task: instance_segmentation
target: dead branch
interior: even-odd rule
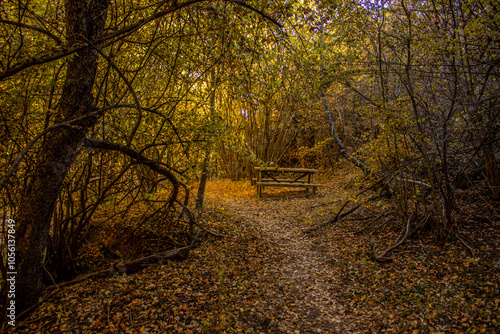
[[[370,198],[362,203],[355,206],[348,211],[342,214],[341,213],[344,209],[351,201],[352,200],[346,200],[343,204],[340,209],[335,216],[335,217],[330,220],[315,226],[306,230],[305,233],[310,233],[322,228],[323,228],[336,222],[347,216],[363,206],[365,204],[378,199],[384,196],[383,194],[373,197]]]
[[[163,263],[166,259],[175,260],[183,260],[188,257],[189,249],[193,246],[188,246],[179,248],[155,254],[137,259],[122,265],[117,265],[113,266],[114,271],[121,274],[131,274],[141,270],[151,264],[158,263]]]
[[[400,234],[393,244],[387,249],[380,254],[377,254],[376,243],[374,236],[371,233],[369,237],[370,244],[372,251],[372,255],[375,260],[379,262],[388,262],[393,260],[389,257],[387,255],[392,251],[403,244],[408,237],[410,230],[410,224],[412,216],[410,216],[407,221],[405,228],[403,228]]]
[[[431,188],[431,185],[422,181],[415,180],[406,178],[399,177],[395,177],[395,181],[396,180],[403,183],[404,182],[419,185],[427,188]]]
[[[348,153],[338,135],[334,124],[331,115],[326,95],[324,87],[323,86],[322,92],[325,108],[328,116],[332,131],[332,135],[336,142],[339,149],[341,155],[347,160],[353,164],[367,174],[371,172],[370,167],[363,162],[357,159]]]
[[[360,221],[371,220],[379,218],[380,217],[374,216],[369,216],[365,217],[352,218],[346,219],[349,221]]]
[[[361,220],[372,219],[372,222],[371,222],[362,228],[357,230],[352,233],[354,234],[358,234],[363,232],[373,225],[374,222],[382,217],[387,214],[388,209],[387,209],[382,212],[382,213],[375,217],[369,217],[361,219],[349,219],[352,220]],[[379,225],[380,226],[375,229],[377,229],[381,226]]]
[[[106,269],[81,276],[71,281],[61,283],[57,285],[48,286],[48,290],[58,289],[76,284],[89,279],[102,278],[108,277],[114,275],[115,273],[124,274],[132,274],[146,267],[151,264],[165,261],[166,259],[179,260],[184,259],[187,255],[191,246],[188,246],[165,251],[131,261],[123,264],[118,264]]]
[[[190,223],[195,225],[205,232],[213,236],[220,237],[227,237],[227,235],[217,233],[206,228],[199,223],[198,224],[199,217],[195,217],[185,204],[179,203],[181,202],[176,201],[185,211],[189,219]]]
[[[350,204],[350,200],[346,200],[341,207],[337,213],[335,217],[328,221],[321,224],[315,226],[306,230],[305,233],[310,233],[315,231],[326,226],[334,223],[339,220],[340,215],[343,210],[347,205],[349,202]],[[358,206],[354,208],[354,210],[360,207],[360,205],[358,205]],[[354,211],[353,210],[353,209],[351,209],[349,213]]]
[[[332,136],[336,143],[339,149],[340,155],[357,167],[361,169],[365,174],[369,174],[373,172],[370,166],[348,153],[345,147],[339,137],[334,123],[330,111],[326,94],[324,86],[323,88],[322,86],[321,91],[323,98],[325,108],[329,121],[331,128]],[[426,183],[421,181],[408,179],[395,176],[395,179],[401,182],[406,182],[430,188],[430,185]],[[373,103],[372,101],[360,93],[356,92],[369,101]],[[381,178],[384,179],[384,177]]]
[[[454,234],[457,239],[470,251],[472,256],[475,257],[477,256],[477,254],[473,247],[472,247],[462,238],[458,235],[457,231],[454,231]]]
[[[194,224],[204,231],[205,232],[213,236],[220,237],[227,237],[227,235],[221,234],[218,233],[210,230],[204,227],[200,224],[195,221]]]
[[[333,201],[326,203],[320,203],[310,206],[310,209],[316,208],[317,207],[324,206],[336,203],[337,202],[339,202],[339,200],[335,200],[337,201]]]

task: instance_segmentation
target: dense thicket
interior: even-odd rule
[[[146,226],[158,237],[173,235],[175,230],[193,233],[190,199],[203,196],[203,191],[192,194],[197,174],[233,178],[252,177],[253,167],[263,165],[333,167],[343,153],[362,163],[373,180],[390,188],[398,203],[403,229],[415,231],[425,223],[433,228],[439,239],[446,239],[455,226],[457,189],[475,186],[488,188],[488,197],[500,198],[498,159],[500,19],[495,1],[472,0],[455,3],[440,1],[284,1],[158,1],[78,1],[53,1],[1,2],[0,7],[0,102],[0,153],[1,189],[0,210],[4,225],[8,218],[16,219],[22,309],[35,301],[40,292],[44,270],[57,280],[67,279],[79,271],[74,261],[87,237],[102,227],[94,222],[95,212],[111,208],[110,220],[139,206],[144,212],[136,226]],[[83,145],[85,137],[99,140],[102,145]],[[136,228],[122,242],[141,236]],[[2,278],[6,273],[4,249],[2,254]]]
[[[125,203],[115,214],[123,214],[162,184],[166,189],[165,198],[145,202],[148,209],[137,224],[165,222],[154,231],[161,235],[174,228],[192,228],[191,216],[186,211],[190,191],[180,179],[189,179],[207,148],[232,134],[222,116],[209,117],[208,97],[213,86],[206,73],[216,73],[212,80],[226,81],[229,74],[218,69],[233,66],[243,67],[247,57],[256,52],[248,46],[252,32],[269,34],[282,10],[278,5],[270,10],[270,16],[249,5],[227,2],[206,2],[202,1],[114,2],[96,0],[92,1],[41,2],[35,1],[1,3],[2,26],[1,85],[2,102],[2,163],[4,175],[2,179],[2,211],[4,220],[13,217],[16,222],[18,280],[16,284],[19,311],[34,303],[40,294],[43,274],[49,268],[57,279],[65,279],[77,270],[74,261],[86,237],[100,227],[92,223],[93,214],[105,205],[115,206]],[[82,147],[85,137],[101,140],[101,146]]]
[[[354,9],[362,15],[352,17],[348,22],[357,27],[357,34],[346,33],[327,24],[322,32],[330,44],[344,49],[340,57],[324,57],[323,62],[327,72],[322,84],[328,87],[332,100],[338,100],[346,90],[354,93],[359,100],[352,108],[359,116],[355,122],[362,131],[355,139],[359,148],[356,152],[372,169],[372,173],[387,175],[396,191],[404,222],[417,217],[419,221],[430,219],[438,237],[443,241],[453,229],[457,188],[471,187],[475,181],[486,182],[491,196],[498,199],[499,184],[497,159],[495,155],[498,150],[498,121],[500,113],[498,80],[499,72],[498,17],[496,5],[488,1],[475,1],[456,3],[438,1],[424,2],[403,1],[368,3]],[[343,124],[344,128],[357,128],[347,124]],[[428,187],[431,195],[424,196]]]

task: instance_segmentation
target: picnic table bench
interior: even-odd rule
[[[315,176],[318,170],[312,169],[290,168],[262,167],[254,167],[257,171],[256,186],[257,196],[261,198],[263,187],[302,187],[307,189],[311,188],[314,194],[316,193],[316,189],[322,185],[315,183]]]

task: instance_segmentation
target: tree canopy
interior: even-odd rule
[[[29,0],[0,2],[0,193],[0,210],[4,224],[12,217],[16,223],[19,312],[34,304],[40,295],[45,271],[55,280],[71,279],[79,270],[74,260],[88,237],[102,226],[92,219],[103,208],[115,207],[113,215],[123,215],[138,205],[145,211],[137,225],[149,224],[156,234],[186,233],[185,246],[196,240],[197,218],[191,204],[204,193],[193,189],[201,173],[233,179],[252,178],[255,166],[294,166],[332,169],[344,157],[364,172],[359,181],[367,188],[392,195],[398,206],[402,237],[430,227],[438,240],[444,241],[457,230],[457,190],[480,185],[492,201],[500,198],[500,174],[498,170],[500,98],[500,27],[498,4],[490,0],[451,2],[438,0],[360,1],[285,1],[197,0],[133,1],[85,0],[49,1]],[[2,249],[2,278],[6,278],[7,251]]]

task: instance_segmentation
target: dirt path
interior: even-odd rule
[[[139,333],[247,334],[372,333],[459,333],[464,332],[499,333],[499,296],[498,245],[500,226],[496,213],[491,214],[486,226],[484,217],[462,226],[469,240],[474,240],[481,253],[473,259],[462,243],[453,240],[442,246],[437,246],[431,237],[411,241],[394,256],[391,264],[372,262],[366,236],[357,233],[367,222],[358,220],[344,220],[310,235],[302,232],[332,217],[349,189],[328,182],[316,196],[291,190],[266,189],[263,199],[257,199],[249,182],[211,181],[208,186],[205,209],[201,221],[205,227],[228,236],[223,238],[207,236],[181,261],[169,261],[152,265],[132,275],[118,275],[88,280],[63,288],[42,303],[36,310],[9,332],[24,333],[72,332],[85,333]],[[88,264],[96,263],[111,266],[117,263],[99,256],[99,243],[88,244]],[[399,231],[386,224],[388,217],[381,221],[387,228],[374,234],[382,248],[384,238],[388,242],[396,238]],[[126,222],[142,223],[130,216],[112,223],[116,233],[126,236]],[[496,208],[482,205],[473,208],[482,212],[495,212]],[[347,178],[341,175],[331,179],[343,181]],[[143,211],[137,210],[137,217],[143,217]]]
[[[498,215],[475,219],[476,215],[497,210],[494,206],[474,205],[464,212],[461,229],[481,252],[472,257],[468,249],[457,240],[450,240],[444,245],[437,245],[432,234],[421,233],[418,238],[410,240],[392,254],[393,262],[379,263],[371,260],[371,252],[366,234],[357,232],[371,226],[368,220],[344,220],[310,235],[302,232],[333,217],[349,188],[327,183],[317,195],[311,196],[304,192],[267,189],[262,199],[258,199],[248,183],[214,183],[213,201],[227,211],[229,216],[238,216],[240,220],[258,230],[257,237],[279,249],[282,258],[267,258],[263,268],[273,272],[275,276],[267,302],[271,304],[281,300],[281,307],[276,315],[280,331],[268,330],[263,332],[272,333],[459,333],[471,332],[499,333],[499,304],[498,238],[490,237],[499,235]],[[398,236],[397,219],[389,215],[375,221],[379,224],[370,230],[381,249],[388,247]],[[342,175],[335,180],[346,180]],[[488,229],[488,238],[483,229]],[[383,204],[392,207],[388,201]]]
[[[260,200],[250,196],[237,198],[226,196],[218,197],[219,202],[230,214],[245,219],[262,231],[264,236],[271,242],[279,247],[281,252],[285,255],[280,264],[269,263],[269,266],[279,266],[279,270],[282,274],[280,283],[296,293],[292,296],[287,296],[276,293],[276,298],[284,298],[286,318],[280,325],[281,329],[286,333],[354,333],[347,331],[343,319],[343,306],[336,300],[335,291],[338,284],[335,273],[330,269],[329,258],[315,246],[313,239],[304,234],[304,222],[311,221],[311,205],[324,200],[324,196],[308,196],[305,192],[281,191],[279,193],[269,194]]]

